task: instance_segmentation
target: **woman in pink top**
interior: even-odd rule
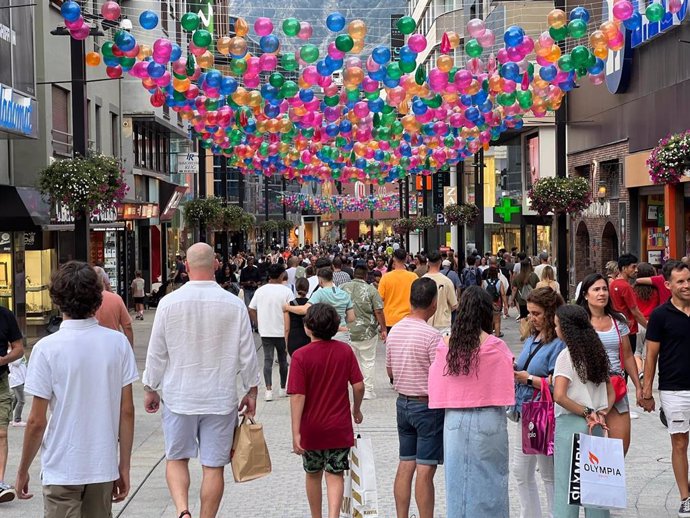
[[[509,516],[508,486],[509,482],[509,456],[507,426],[505,407],[515,403],[513,372],[513,355],[503,341],[492,335],[493,311],[491,296],[478,286],[472,286],[463,292],[459,309],[459,316],[454,323],[450,337],[442,339],[438,347],[435,359],[429,370],[429,408],[445,408],[444,452],[447,518],[458,518],[486,516]]]

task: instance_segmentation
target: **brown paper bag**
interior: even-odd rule
[[[244,482],[263,477],[271,473],[272,468],[271,461],[263,432],[263,426],[250,418],[244,417],[235,431],[232,448],[231,465],[233,475],[235,482]]]

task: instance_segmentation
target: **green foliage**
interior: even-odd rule
[[[592,193],[589,183],[585,178],[577,177],[558,178],[554,177],[542,178],[535,182],[529,192],[530,204],[530,209],[535,211],[541,215],[545,215],[549,213],[575,215],[587,209],[592,202]]]

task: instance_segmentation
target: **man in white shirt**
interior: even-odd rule
[[[161,299],[154,319],[143,378],[145,393],[145,410],[153,414],[159,409],[161,398],[157,391],[161,390],[164,402],[162,421],[167,461],[166,477],[169,489],[179,517],[190,516],[188,503],[189,479],[188,459],[199,456],[203,469],[200,518],[211,518],[216,516],[224,491],[224,468],[229,462],[238,408],[251,418],[255,413],[259,371],[251,325],[245,305],[239,298],[222,289],[214,280],[213,249],[205,243],[197,243],[188,249],[186,265],[190,280],[181,288]],[[243,388],[246,392],[238,406],[237,373],[241,377]]]
[[[287,278],[287,285],[294,294],[295,292],[295,284],[296,280],[297,268],[299,264],[299,258],[295,256],[291,256],[288,260],[288,269],[286,270]]]
[[[64,265],[53,277],[50,289],[51,300],[62,310],[63,321],[58,331],[40,340],[33,349],[25,383],[25,390],[34,396],[25,434],[22,455],[18,470],[16,486],[21,499],[29,499],[29,468],[41,445],[41,463],[45,518],[72,516],[111,516],[111,503],[125,500],[130,488],[129,476],[134,427],[134,409],[131,384],[138,379],[135,357],[127,339],[122,333],[100,326],[94,315],[102,301],[101,284],[95,271],[87,263],[72,261]],[[50,421],[46,418],[50,407]]]
[[[249,305],[249,313],[252,320],[258,326],[259,334],[261,338],[264,357],[264,376],[266,388],[265,400],[270,402],[273,398],[272,383],[272,373],[274,358],[274,350],[277,351],[280,377],[280,397],[287,397],[286,386],[288,369],[283,309],[284,305],[295,299],[293,292],[286,286],[282,284],[286,272],[282,264],[275,264],[268,267],[268,283],[260,287],[256,292]]]

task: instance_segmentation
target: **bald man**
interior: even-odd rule
[[[204,243],[196,243],[187,250],[186,268],[190,281],[161,300],[154,319],[143,378],[145,393],[145,409],[149,414],[158,411],[162,397],[165,402],[162,419],[167,463],[166,476],[169,489],[179,517],[191,516],[188,509],[189,474],[188,459],[199,457],[203,470],[200,518],[212,518],[216,516],[224,491],[224,468],[230,461],[230,451],[237,420],[237,408],[250,418],[254,415],[259,381],[259,368],[250,320],[246,307],[240,299],[224,290],[215,282],[214,271],[215,258],[212,248]],[[236,377],[239,372],[244,391],[239,402]]]

